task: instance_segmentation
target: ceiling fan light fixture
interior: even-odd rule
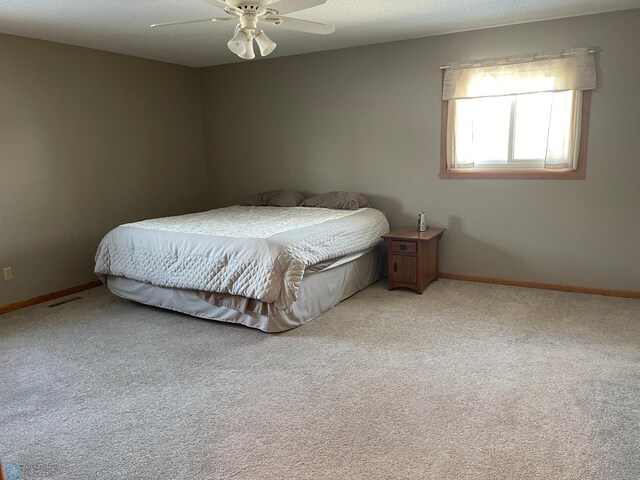
[[[267,36],[261,29],[255,37],[256,43],[258,44],[261,54],[263,57],[268,55],[274,51],[277,45],[277,44],[267,37]]]
[[[253,39],[251,36],[247,35],[248,40],[245,44],[245,50],[243,53],[238,55],[240,58],[247,59],[253,59],[255,58],[255,54],[253,44]]]
[[[256,56],[253,52],[252,39],[245,31],[241,29],[237,29],[234,36],[227,44],[230,51],[242,58],[253,58]],[[248,57],[244,55],[253,55]],[[250,49],[250,53],[248,52]]]

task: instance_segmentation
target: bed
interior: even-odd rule
[[[141,303],[185,313],[197,317],[240,324],[267,332],[284,331],[306,323],[380,278],[383,265],[380,246],[381,236],[389,231],[388,222],[382,213],[372,208],[359,208],[352,210],[304,207],[241,206],[237,205],[193,214],[155,219],[121,225],[110,232],[102,239],[97,251],[95,272],[115,295]]]

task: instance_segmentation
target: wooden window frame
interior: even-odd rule
[[[441,137],[440,160],[440,171],[439,178],[444,179],[554,179],[581,180],[586,178],[586,157],[589,122],[589,117],[591,94],[591,90],[583,90],[582,95],[582,102],[581,125],[578,160],[576,169],[514,168],[487,168],[468,170],[470,169],[449,169],[447,163],[447,139],[448,107],[449,101],[443,99],[441,109]],[[443,79],[445,71],[443,70]]]

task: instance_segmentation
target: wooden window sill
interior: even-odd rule
[[[577,170],[563,169],[522,168],[514,169],[492,169],[486,168],[484,169],[465,169],[445,170],[441,171],[439,175],[441,179],[557,179],[578,180],[586,178],[584,169],[578,168]]]

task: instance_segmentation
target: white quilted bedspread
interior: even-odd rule
[[[351,211],[298,207],[250,207],[234,206],[194,214],[156,219],[122,225],[109,232],[102,240],[97,250],[95,272],[103,279],[108,275],[121,276],[159,286],[239,295],[264,301],[284,310],[289,309],[295,300],[298,287],[303,277],[305,268],[323,261],[364,250],[379,243],[381,236],[389,231],[388,222],[381,212],[368,208]]]

